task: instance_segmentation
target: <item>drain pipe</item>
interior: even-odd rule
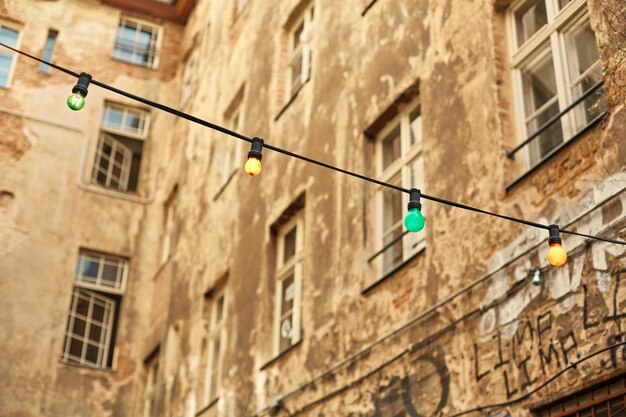
[[[76,181],[79,188],[84,191],[98,194],[113,198],[116,198],[145,205],[153,203],[155,199],[158,180],[157,170],[155,168],[151,176],[153,179],[149,195],[146,197],[135,196],[109,190],[88,184],[83,181],[83,175],[87,160],[90,142],[90,134],[84,129],[67,124],[24,113],[1,107],[0,112],[9,114],[53,126],[76,132],[82,135],[83,139],[83,145]]]

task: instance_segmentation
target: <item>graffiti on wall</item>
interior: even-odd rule
[[[420,417],[433,415],[440,411],[447,403],[449,391],[449,373],[445,362],[429,354],[425,354],[413,360],[409,363],[408,375],[403,377],[397,376],[392,377],[388,384],[378,388],[372,396],[372,401],[374,405],[374,417],[383,417],[387,416],[400,417]]]
[[[601,271],[594,270],[587,274],[590,278],[583,283],[583,268],[575,268],[569,282],[580,284],[575,291],[564,294],[548,309],[542,308],[541,302],[534,304],[535,309],[531,314],[500,327],[494,334],[488,335],[473,344],[474,382],[481,384],[501,383],[508,399],[515,397],[579,360],[588,353],[626,341],[626,333],[619,329],[624,329],[626,314],[622,301],[626,300],[626,268],[612,273],[605,269]],[[618,367],[626,363],[626,347],[620,346],[610,350],[609,354],[601,358],[600,366]]]

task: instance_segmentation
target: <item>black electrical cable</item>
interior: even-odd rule
[[[196,117],[176,109],[125,91],[96,80],[92,78],[90,83],[102,88],[182,118],[252,144],[253,139],[232,130]],[[362,180],[405,193],[410,194],[409,189],[392,184],[322,162],[270,144],[264,143],[264,148],[316,165],[357,178]],[[434,202],[495,217],[540,229],[549,230],[549,226],[519,218],[504,215],[434,196],[422,193],[421,197]],[[76,78],[80,77],[78,73],[44,60],[0,42],[0,45],[13,51],[63,72]],[[559,228],[560,232],[579,236],[615,244],[626,245],[626,241],[612,239],[580,233]]]

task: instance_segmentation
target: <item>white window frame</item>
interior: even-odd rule
[[[548,54],[552,56],[553,66],[556,82],[559,111],[561,111],[574,101],[571,94],[570,87],[572,83],[566,55],[565,35],[573,26],[581,25],[589,21],[589,17],[586,0],[572,0],[559,11],[558,0],[541,0],[546,2],[547,23],[519,46],[516,31],[515,12],[525,5],[529,0],[518,0],[512,4],[507,14],[507,22],[509,42],[513,51],[511,61],[513,79],[515,114],[518,121],[516,125],[516,131],[520,142],[526,139],[529,135],[527,130],[522,75],[522,68]],[[561,117],[562,137],[562,143],[569,141],[576,133],[575,108]],[[534,145],[530,143],[525,148],[525,168],[530,170],[532,161],[530,147]],[[585,74],[589,73],[598,64],[594,64]],[[540,157],[534,164],[544,159]],[[542,108],[547,107],[547,102]]]
[[[410,116],[415,110],[419,111],[423,124],[423,118],[421,114],[421,105],[419,97],[403,107],[399,113],[380,131],[376,138],[375,149],[377,178],[385,182],[389,182],[400,173],[402,188],[416,188],[420,189],[424,186],[423,157],[423,125],[421,129],[420,136],[412,146],[410,142]],[[402,239],[402,262],[406,261],[421,251],[425,249],[426,245],[425,235],[426,229],[416,233],[408,233]],[[383,140],[400,125],[400,156],[387,167],[383,169]],[[378,249],[384,247],[384,205],[383,192],[390,192],[386,187],[378,186],[376,190],[376,231],[375,235]],[[385,251],[376,258],[375,263],[378,277],[388,273],[402,263],[395,265],[389,270],[384,269],[384,262]],[[416,183],[416,179],[412,177],[412,163],[421,160],[421,171],[422,183]],[[403,196],[402,207],[403,212],[400,221],[402,222],[406,213],[406,206],[408,199]],[[423,214],[427,211],[424,204],[421,210]],[[404,224],[402,224],[402,232],[406,230]],[[392,246],[386,250],[392,250]]]
[[[313,36],[314,22],[316,11],[314,0],[304,10],[300,16],[290,28],[288,34],[289,59],[287,69],[288,72],[287,77],[286,100],[291,99],[310,78],[311,74],[311,64],[313,52]],[[301,57],[302,61],[300,76],[300,80],[296,85],[293,75],[293,68]],[[303,30],[300,36],[299,44],[295,47],[294,34],[301,24],[303,26]]]
[[[101,119],[100,135],[97,142],[91,172],[91,182],[95,185],[102,187],[115,192],[127,192],[129,183],[133,157],[133,151],[116,138],[115,136],[136,140],[145,141],[149,132],[151,119],[149,112],[143,109],[107,101],[104,108]],[[107,158],[102,151],[105,144],[112,147],[111,155],[118,151],[124,155],[122,161],[110,160],[106,172],[102,171],[102,159]],[[137,116],[142,122],[143,127],[137,131],[125,129],[127,119],[131,113]],[[108,124],[108,115],[111,110],[122,111],[122,118],[120,128],[113,127]],[[98,183],[98,173],[103,173],[105,176],[105,184]],[[119,177],[114,177],[113,170],[114,165],[120,169],[120,173]],[[119,184],[117,187],[111,186],[113,179]],[[141,160],[144,161],[144,154],[142,150]]]
[[[221,394],[222,386],[221,382],[222,376],[223,360],[227,337],[226,326],[228,301],[225,289],[223,288],[212,297],[213,301],[211,307],[211,312],[208,343],[208,358],[205,376],[204,390],[203,397],[205,406],[219,399]],[[219,322],[216,321],[218,311],[220,298],[223,298],[221,317]],[[215,349],[215,343],[219,340],[220,349],[216,356]],[[215,382],[216,380],[216,387],[212,386],[212,375],[216,373]],[[211,391],[215,388],[214,393]]]
[[[130,64],[148,68],[155,69],[158,67],[160,59],[160,55],[163,33],[163,28],[151,22],[126,16],[122,16],[119,21],[116,30],[112,52],[112,58],[116,60]],[[120,56],[116,55],[117,40],[117,36],[120,26],[127,22],[131,22],[137,25],[137,31],[141,31],[142,28],[147,28],[151,30],[152,35],[150,44],[153,46],[152,61],[149,60],[147,63],[137,62],[133,60],[128,60]]]
[[[106,101],[101,120],[101,130],[106,132],[124,136],[135,139],[145,140],[149,131],[151,119],[149,111],[143,109]],[[143,121],[143,128],[137,131],[128,130],[123,128],[126,124],[127,119],[132,112],[137,115],[139,119]],[[121,128],[117,128],[107,125],[108,117],[107,117],[111,110],[122,111],[122,117]]]
[[[61,357],[62,362],[102,369],[113,369],[115,365],[115,356],[110,366],[108,366],[109,356],[115,347],[111,344],[117,310],[117,305],[125,288],[129,266],[128,259],[120,256],[104,253],[81,249],[74,278],[72,295],[64,337],[64,345]],[[97,257],[101,258],[99,262],[101,272],[104,258],[117,259],[119,268],[116,281],[117,287],[95,283],[85,282],[80,278],[85,256],[93,259]],[[104,320],[101,324],[92,317],[93,306],[97,303],[103,308]],[[83,344],[80,357],[75,356],[70,353],[72,339],[76,339]],[[79,297],[89,303],[87,316],[77,314],[77,306]],[[86,359],[88,345],[98,348],[98,357],[95,363]],[[83,335],[73,333],[76,318],[85,322],[85,331]],[[90,337],[90,331],[93,325],[102,328],[99,340],[96,344]]]
[[[277,254],[275,279],[276,283],[274,315],[274,334],[273,353],[275,357],[282,353],[280,349],[280,340],[281,322],[283,318],[290,314],[292,315],[292,334],[290,346],[284,349],[283,351],[287,350],[299,342],[301,338],[301,306],[303,265],[302,267],[304,244],[304,210],[302,209],[287,222],[279,227],[276,238],[277,246],[276,254]],[[282,303],[283,284],[286,279],[293,273],[294,291],[294,296],[292,309],[288,313],[281,311]],[[284,261],[285,237],[296,226],[295,254],[285,263]]]
[[[96,153],[94,161],[94,168],[92,171],[92,182],[97,185],[106,188],[126,193],[128,185],[132,163],[132,158],[133,152],[114,137],[102,132],[97,143]],[[112,148],[111,155],[113,157],[108,159],[108,167],[105,173],[102,169],[102,160],[109,157],[104,156],[103,148],[106,144]],[[97,180],[98,173],[104,173],[106,177],[105,184],[100,184]],[[118,163],[115,159],[115,155],[118,151],[123,155],[122,163]],[[114,176],[113,171],[114,167],[118,167],[120,171],[119,177]],[[114,179],[119,185],[117,188],[110,185]]]
[[[74,278],[74,286],[99,291],[105,291],[114,294],[123,294],[126,287],[128,272],[128,259],[106,253],[85,250],[81,250],[79,254],[79,258],[76,272]],[[116,275],[115,286],[103,285],[102,277],[105,264],[112,265],[112,261],[116,261],[118,270]],[[95,283],[91,282],[82,278],[82,272],[86,259],[98,264],[98,275]]]
[[[0,86],[0,88],[8,89],[11,87],[13,78],[17,64],[18,54],[10,50],[3,48],[1,53],[11,57],[11,66],[8,72],[7,77],[7,82],[6,86]],[[22,27],[12,23],[4,21],[0,21],[0,27],[5,27],[18,33],[15,49],[19,49],[21,45],[22,31]]]

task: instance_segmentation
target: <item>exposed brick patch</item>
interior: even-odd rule
[[[21,117],[4,113],[0,113],[0,124],[3,128],[3,133],[0,137],[0,162],[5,162],[13,160],[17,160],[21,158],[25,152],[29,149],[31,145],[23,132],[23,120]]]

